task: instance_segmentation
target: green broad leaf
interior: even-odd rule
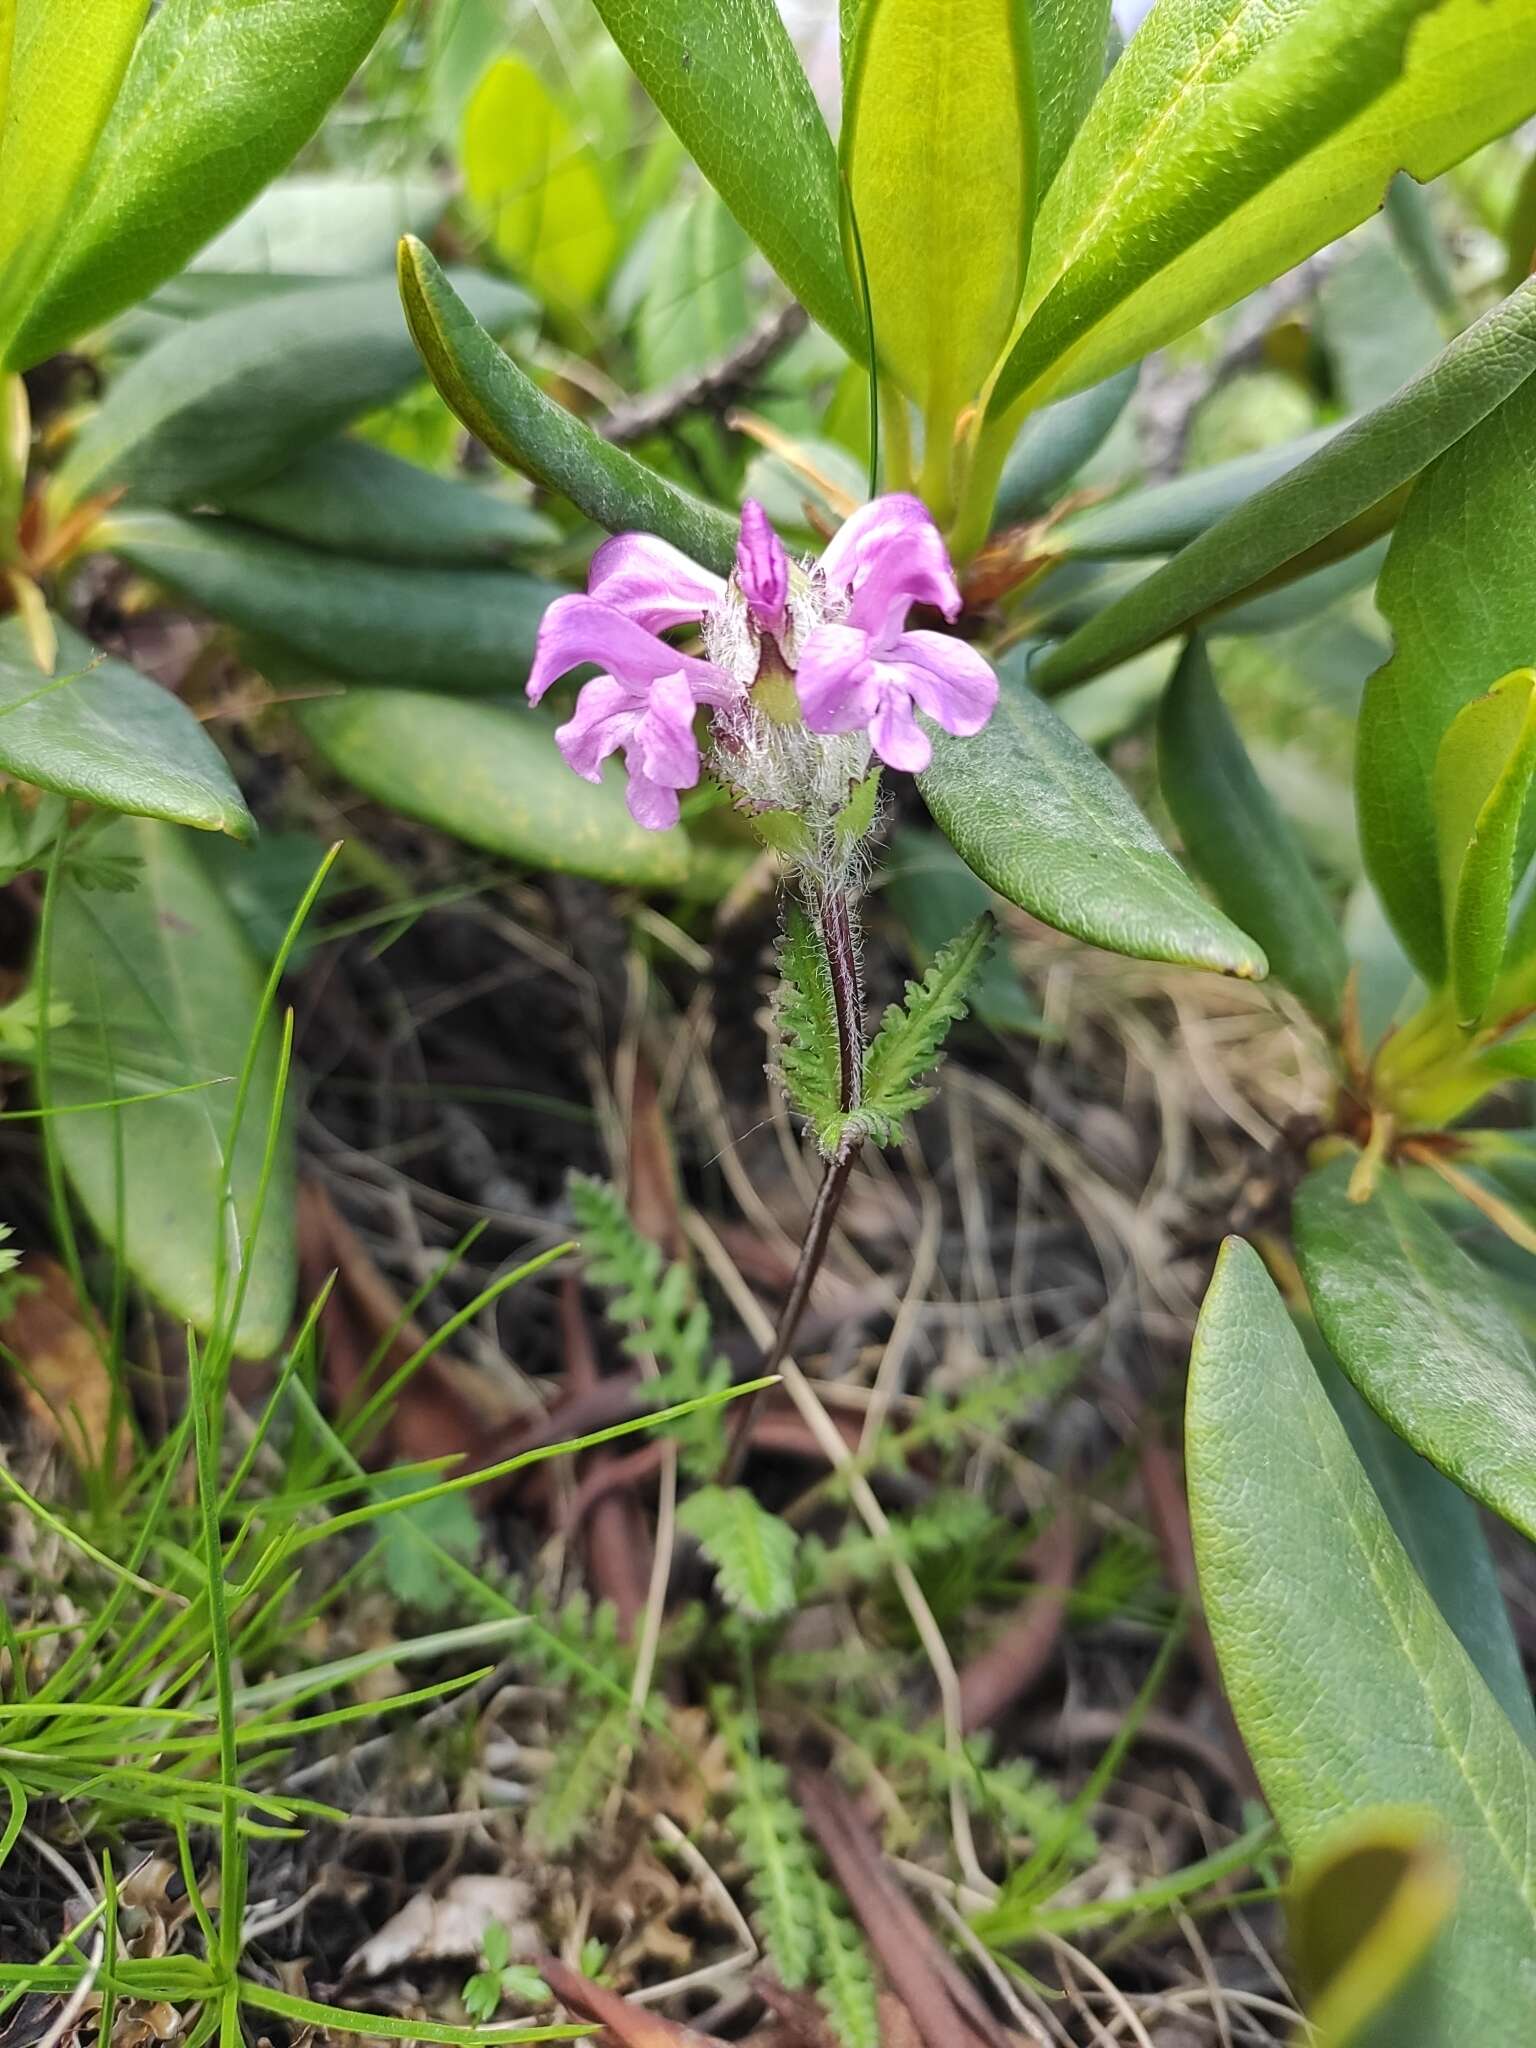
[[[752,240],[814,319],[860,360],[866,352],[865,321],[842,258],[837,153],[774,0],[735,0],[726,8],[704,0],[595,0],[598,13],[649,95]]]
[[[254,837],[256,827],[222,755],[192,713],[176,697],[123,663],[103,654],[61,620],[53,620],[59,650],[53,676],[42,676],[33,660],[21,619],[15,615],[0,620],[0,770],[34,785],[109,810],[154,817],[202,830],[225,832],[240,840]]]
[[[219,1203],[240,1075],[265,979],[232,915],[200,864],[194,838],[160,822],[121,819],[94,841],[94,850],[141,862],[139,884],[127,894],[91,892],[61,884],[55,923],[50,1001],[68,1004],[71,1021],[51,1034],[54,1103],[60,1110],[129,1094],[210,1082],[192,1092],[112,1110],[60,1114],[52,1127],[65,1170],[99,1237],[119,1249],[129,1269],[167,1311],[206,1333],[217,1306],[216,1238],[229,1225]],[[291,1130],[284,1129],[249,1265],[249,1280],[236,1338],[238,1354],[263,1359],[276,1353],[287,1332],[295,1291],[294,1159]],[[249,1243],[276,1084],[279,1044],[275,1020],[267,1019],[232,1163],[233,1223]]]
[[[1526,571],[1525,540],[1536,517],[1536,381],[1528,381],[1434,463],[1417,484],[1397,527],[1378,586],[1378,605],[1394,635],[1395,654],[1367,685],[1359,725],[1356,768],[1357,804],[1365,863],[1405,947],[1432,986],[1443,983],[1451,967],[1439,879],[1434,780],[1439,749],[1458,712],[1536,653],[1536,583]],[[1536,283],[1507,303],[1536,303]],[[1531,850],[1528,826],[1519,851]]]
[[[1023,286],[1035,201],[1036,115],[1029,49],[1029,10],[1021,0],[864,0],[845,101],[841,153],[868,281],[875,345],[883,367],[922,410],[929,434],[949,439],[961,410],[975,400],[1008,337]]]
[[[405,392],[420,376],[420,366],[389,278],[292,289],[191,322],[150,348],[116,381],[67,456],[51,487],[60,510],[109,489],[157,505],[200,503],[223,490],[270,476],[306,448]],[[530,307],[522,291],[482,274],[459,280],[473,303],[492,322],[509,322]]]
[[[1050,187],[1102,83],[1106,71],[1113,0],[1034,0],[1027,9],[1038,128],[1037,159],[1038,190],[1043,194]]]
[[[1314,2038],[1332,2048],[1452,2048],[1459,2030],[1434,1993],[1426,1972],[1427,1961],[1455,1906],[1460,1886],[1456,1860],[1429,1817],[1392,1808],[1374,1810],[1347,1822],[1322,1853],[1306,1859],[1293,1874],[1287,1913],[1297,1974]]]
[[[392,271],[398,238],[406,232],[428,234],[446,209],[450,195],[444,184],[434,177],[327,172],[289,173],[270,185],[199,253],[190,272],[161,291],[211,272],[220,275],[332,278]]]
[[[987,728],[970,740],[933,732],[933,763],[917,782],[934,820],[973,871],[1000,895],[1054,927],[1110,951],[1262,979],[1268,968],[1260,948],[1197,892],[1118,781],[1085,743],[1004,663],[999,704]]]
[[[1257,0],[1178,0],[1146,20],[1105,82],[1041,210],[1021,333],[991,397],[992,416],[1102,379],[1285,271],[1370,215],[1400,168],[1426,181],[1536,111],[1536,19],[1525,0],[1324,0],[1280,9]]]
[[[1536,767],[1536,670],[1518,669],[1459,711],[1440,743],[1431,782],[1452,987],[1459,1021],[1468,1029],[1482,1019],[1505,956],[1520,821]]]
[[[1370,234],[1355,252],[1325,276],[1318,292],[1317,317],[1320,336],[1329,358],[1334,389],[1346,413],[1362,413],[1387,401],[1429,365],[1444,347],[1446,336],[1440,320],[1409,267],[1384,234]],[[1400,188],[1418,196],[1418,187],[1409,183]]]
[[[14,338],[33,301],[38,280],[53,257],[100,135],[117,98],[147,11],[148,0],[76,0],[68,7],[51,0],[7,0],[0,12],[0,40],[5,46],[5,92],[0,97],[0,368],[25,367]]]
[[[1163,698],[1158,729],[1158,770],[1163,794],[1182,837],[1189,862],[1207,883],[1224,911],[1262,946],[1273,978],[1287,986],[1323,1023],[1336,1024],[1349,966],[1339,925],[1290,826],[1270,798],[1217,691],[1206,650],[1198,637],[1190,643]]]
[[[1133,366],[1117,376],[1033,415],[1025,424],[1004,464],[993,509],[993,524],[998,526],[1044,510],[1105,442],[1129,402],[1138,381],[1140,366]]]
[[[108,515],[94,542],[210,615],[299,656],[325,674],[408,687],[485,693],[521,690],[530,668],[540,619],[560,587],[510,568],[409,567],[322,553],[224,519],[141,512]]]
[[[1460,1868],[1459,1910],[1432,1951],[1423,2009],[1455,2014],[1455,2038],[1516,2046],[1531,1999],[1530,1963],[1536,1929],[1536,1764],[1434,1603],[1395,1533],[1257,1254],[1239,1240],[1227,1241],[1196,1331],[1188,1393],[1186,1457],[1194,1542],[1205,1609],[1233,1707],[1271,1807],[1293,1854],[1304,1859],[1329,1849],[1341,1824],[1376,1806],[1407,1807],[1431,1816]]]
[[[1349,1200],[1350,1159],[1343,1158],[1308,1176],[1295,1199],[1296,1250],[1319,1326],[1344,1371],[1380,1416],[1424,1458],[1531,1538],[1536,1535],[1536,1371],[1526,1342],[1482,1269],[1403,1188],[1395,1173],[1383,1174],[1369,1202]]]
[[[726,575],[734,565],[738,522],[668,482],[599,436],[539,390],[485,331],[425,246],[408,236],[400,244],[399,288],[410,330],[429,375],[453,413],[494,455],[544,488],[565,497],[607,531],[645,530],[671,542],[704,566]]]
[[[799,1540],[792,1526],[760,1505],[746,1488],[707,1486],[687,1497],[678,1511],[679,1526],[696,1537],[716,1571],[720,1591],[735,1610],[753,1621],[772,1621],[794,1611],[796,1600],[794,1569]]]
[[[1497,1569],[1472,1499],[1415,1452],[1373,1410],[1344,1375],[1312,1327],[1308,1347],[1315,1368],[1397,1536],[1440,1611],[1529,1750],[1536,1751],[1536,1706],[1499,1585]]]
[[[480,849],[536,868],[578,874],[604,882],[650,888],[674,887],[687,876],[687,843],[681,831],[651,832],[629,818],[618,776],[595,787],[568,771],[555,748],[553,722],[521,707],[506,708],[403,690],[354,688],[292,707],[304,734],[337,773],[376,800]]]
[[[1088,678],[1173,634],[1305,576],[1378,536],[1396,516],[1400,495],[1428,466],[1497,411],[1536,372],[1536,285],[1536,280],[1466,329],[1422,375],[1381,408],[1359,418],[1314,454],[1192,541],[1177,557],[1084,624],[1041,660],[1040,686],[1054,690]],[[1481,672],[1478,688],[1523,658],[1518,654]]]
[[[925,1104],[933,1093],[922,1081],[941,1062],[943,1045],[953,1024],[966,1016],[971,986],[990,948],[995,926],[990,911],[984,911],[939,950],[919,981],[908,982],[902,1003],[890,1005],[864,1055],[862,1091],[855,1115],[879,1144],[900,1143],[906,1115]]]
[[[542,298],[558,307],[584,307],[596,300],[619,250],[619,233],[596,156],[571,117],[530,64],[518,56],[501,56],[488,68],[466,107],[460,155],[468,197],[487,222],[496,255]]]
[[[549,546],[560,538],[557,526],[530,506],[490,487],[439,475],[357,438],[341,437],[317,443],[268,480],[219,494],[221,511],[276,535],[333,553],[376,561],[445,566],[496,562],[523,551]]]
[[[1050,529],[1041,545],[1068,558],[1111,559],[1173,554],[1327,446],[1343,429],[1333,424],[1282,445],[1234,457],[1075,512]]]
[[[71,205],[69,221],[10,359],[13,367],[30,367],[131,304],[178,270],[218,229],[234,218],[299,151],[366,55],[391,11],[390,0],[165,0],[146,27],[107,125]],[[70,13],[41,0],[44,12]]]
[[[639,370],[645,389],[660,388],[725,356],[746,332],[753,316],[746,275],[752,249],[744,233],[712,189],[676,201],[656,223],[653,274],[638,311],[635,340]]]

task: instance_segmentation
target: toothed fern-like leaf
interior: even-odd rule
[[[984,958],[993,932],[993,919],[985,911],[937,953],[920,982],[908,982],[904,1002],[890,1006],[865,1056],[862,1097],[856,1116],[864,1131],[882,1146],[900,1142],[905,1116],[928,1101],[932,1090],[920,1084],[941,1059],[943,1043],[952,1025],[966,1014],[968,986]]]
[[[631,1721],[627,1707],[610,1705],[601,1708],[583,1702],[555,1753],[528,1816],[528,1835],[543,1853],[556,1854],[568,1848],[581,1834],[627,1766],[629,1750],[625,1739]]]
[[[729,1704],[717,1701],[717,1711],[730,1750],[735,1773],[734,1798],[727,1820],[749,1869],[748,1886],[759,1935],[785,1986],[794,1990],[810,1982],[817,1956],[818,1930],[812,1888],[819,1875],[814,1850],[799,1809],[791,1795],[787,1772],[775,1759],[764,1757],[751,1745]]]
[[[652,1356],[661,1371],[643,1390],[651,1406],[663,1407],[720,1393],[731,1383],[729,1364],[713,1351],[710,1316],[684,1266],[666,1263],[660,1248],[637,1232],[615,1190],[604,1182],[574,1172],[568,1179],[568,1196],[581,1236],[590,1280],[617,1293],[609,1306],[610,1317],[626,1327],[625,1345],[631,1352]],[[683,1417],[669,1426],[689,1471],[702,1474],[716,1469],[724,1452],[723,1421],[718,1407]]]
[[[760,1505],[746,1488],[708,1486],[693,1494],[679,1510],[678,1522],[697,1538],[716,1571],[719,1588],[731,1607],[752,1621],[771,1621],[793,1611],[796,1603],[795,1567],[798,1539],[792,1526]]]
[[[835,1890],[817,1871],[812,1895],[817,1943],[817,1996],[841,2048],[882,2048],[875,1978],[864,1941]]]
[[[775,1067],[792,1107],[809,1122],[824,1153],[834,1151],[843,1126],[838,1026],[829,965],[824,946],[813,924],[796,905],[787,909],[784,932],[778,948],[780,979],[774,1005],[776,1032]]]

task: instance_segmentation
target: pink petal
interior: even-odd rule
[[[813,630],[801,651],[795,681],[802,712],[809,730],[823,734],[847,733],[867,725],[879,702],[874,668],[869,657],[868,635],[853,626],[825,623]]]
[[[900,668],[903,682],[920,709],[955,736],[970,736],[980,731],[990,719],[998,698],[998,681],[989,663],[967,642],[932,631],[915,631],[898,636],[887,658],[891,666]]]
[[[620,746],[628,743],[647,700],[611,676],[597,676],[582,687],[571,719],[556,729],[555,740],[570,769],[591,783],[601,781],[601,763]]]
[[[922,603],[936,608],[947,618],[957,617],[962,603],[944,541],[925,506],[908,494],[886,494],[859,508],[840,528],[821,558],[822,573],[831,587],[847,591],[851,600],[847,622],[869,633],[877,651],[884,652],[901,627],[912,604]]]
[[[776,634],[783,625],[789,590],[789,558],[760,503],[749,499],[743,504],[736,560],[737,581],[755,622],[762,631]]]
[[[695,704],[685,678],[679,675],[661,679],[651,689],[649,705],[637,728],[636,746],[645,778],[676,790],[695,786],[699,776],[699,751],[693,727]]]
[[[869,725],[870,740],[876,754],[890,767],[917,774],[928,767],[931,757],[931,742],[916,722],[909,697],[899,686],[889,686],[881,692],[879,705]]]
[[[629,780],[626,794],[630,814],[639,825],[649,830],[664,830],[677,824],[680,810],[677,789],[651,780],[636,763],[632,753],[627,757]]]
[[[537,703],[557,677],[582,664],[593,663],[632,686],[647,686],[662,675],[680,673],[687,677],[697,701],[721,704],[740,694],[736,684],[709,663],[681,653],[613,607],[589,596],[570,594],[556,599],[543,614],[527,690],[530,701]]]
[[[674,546],[648,534],[628,533],[615,536],[603,544],[592,558],[588,581],[588,595],[614,607],[652,633],[698,620],[724,597],[724,581],[705,571]]]

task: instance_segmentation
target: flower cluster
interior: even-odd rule
[[[695,724],[701,707],[709,711],[710,766],[749,809],[788,809],[817,826],[840,808],[875,756],[891,767],[917,773],[928,765],[932,749],[917,712],[957,737],[977,733],[997,702],[997,680],[985,659],[967,643],[939,631],[907,630],[908,613],[919,604],[956,619],[962,602],[944,542],[926,509],[914,497],[893,493],[868,502],[844,523],[816,564],[794,563],[758,503],[744,505],[734,571],[728,579],[709,574],[668,543],[644,534],[620,534],[592,558],[587,593],[556,599],[542,622],[527,694],[536,703],[559,677],[578,665],[595,664],[602,672],[582,686],[572,718],[557,729],[557,743],[572,770],[597,783],[605,758],[621,750],[627,767],[629,809],[639,824],[658,830],[677,822],[680,793],[696,785],[703,765]],[[701,629],[704,656],[687,654],[661,636],[681,626]]]

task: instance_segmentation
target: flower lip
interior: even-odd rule
[[[788,555],[759,501],[747,499],[742,506],[740,534],[736,555],[736,579],[752,620],[762,633],[778,635],[785,624],[790,584],[790,565]]]
[[[725,596],[725,581],[700,567],[673,545],[649,534],[636,532],[616,535],[600,546],[590,563],[587,594],[620,611],[650,632],[658,633],[666,629],[698,621]]]
[[[711,663],[678,651],[620,609],[597,598],[572,593],[556,599],[546,611],[540,625],[534,659],[526,689],[530,701],[537,704],[555,680],[573,668],[592,663],[631,686],[650,686],[663,676],[680,674],[687,680],[695,701],[721,705],[740,695],[740,686]]]

